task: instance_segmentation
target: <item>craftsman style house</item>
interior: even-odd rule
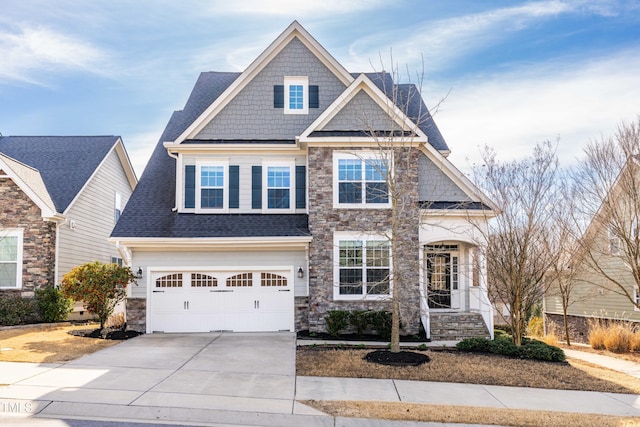
[[[35,290],[45,286],[60,283],[63,276],[75,266],[95,260],[103,262],[121,262],[117,248],[108,238],[137,182],[136,177],[120,137],[116,136],[75,136],[71,137],[45,136],[0,136],[0,294],[17,293],[25,297],[33,296]]]
[[[462,330],[465,320],[483,336],[492,335],[492,315],[487,293],[482,259],[477,249],[482,242],[477,231],[493,213],[492,203],[446,159],[450,151],[414,85],[394,83],[388,74],[353,74],[344,69],[298,22],[294,22],[243,72],[202,72],[183,110],[174,112],[111,238],[128,264],[141,273],[127,300],[128,325],[147,332],[325,330],[325,317],[330,310],[387,309],[395,278],[402,276],[402,321],[405,333],[417,333],[422,326],[433,339],[456,338],[475,332]],[[393,221],[392,211],[402,205],[402,221]],[[392,271],[391,256],[403,260],[398,271]],[[392,245],[392,229],[399,244]]]

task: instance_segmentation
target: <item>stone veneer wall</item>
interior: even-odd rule
[[[9,178],[0,178],[0,228],[23,228],[23,257],[22,290],[0,290],[0,293],[11,293],[20,292],[24,296],[33,296],[34,291],[54,282],[55,266],[56,224],[43,220],[40,208]],[[0,176],[5,172],[0,171]]]
[[[146,298],[126,298],[126,315],[127,329],[143,333],[146,333]]]
[[[295,297],[294,309],[295,311],[294,315],[295,317],[295,331],[309,330],[309,297]]]
[[[572,342],[588,344],[589,324],[590,317],[567,315],[569,332]],[[551,327],[555,327],[555,332],[561,341],[565,341],[563,317],[561,314],[557,314],[545,313],[545,333],[549,332]],[[629,322],[626,320],[619,320],[611,319],[610,322]],[[640,322],[635,322],[635,324],[640,326]],[[556,325],[551,326],[552,323]]]
[[[326,147],[310,147],[308,154],[308,182],[313,184],[309,186],[309,225],[313,238],[310,247],[308,327],[310,331],[321,332],[326,330],[325,317],[329,310],[390,310],[390,301],[333,301],[333,273],[334,231],[352,231],[366,233],[379,233],[391,228],[391,209],[333,209],[333,149]],[[394,153],[395,173],[398,178],[398,185],[405,189],[404,196],[410,208],[403,220],[395,242],[399,246],[394,256],[403,261],[401,267],[404,285],[401,291],[401,318],[404,334],[416,334],[419,330],[419,219],[418,196],[418,150],[414,148],[395,148]],[[356,150],[348,147],[341,150],[352,152]]]

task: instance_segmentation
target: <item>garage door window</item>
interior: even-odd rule
[[[156,287],[160,288],[175,287],[182,287],[182,273],[172,274],[166,275],[161,277],[156,280]]]
[[[270,287],[287,286],[287,281],[286,277],[277,274],[269,273],[261,273],[261,286],[266,287]]]
[[[248,287],[252,286],[252,273],[244,273],[238,274],[227,278],[226,282],[226,286],[231,287]]]
[[[191,287],[216,287],[218,286],[216,278],[212,276],[204,274],[199,273],[195,273],[191,275]]]

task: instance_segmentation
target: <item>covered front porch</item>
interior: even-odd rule
[[[477,239],[478,235],[470,224],[458,219],[447,218],[446,224],[441,221],[421,224],[420,233],[420,305],[421,321],[428,338],[434,341],[450,341],[473,337],[489,337],[493,339],[493,309],[488,298],[485,262],[482,251],[482,241]]]

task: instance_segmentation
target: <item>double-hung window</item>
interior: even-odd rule
[[[334,267],[334,299],[360,299],[364,298],[377,299],[388,297],[390,293],[390,259],[391,255],[389,241],[381,236],[353,236],[337,234],[334,238]]]
[[[284,77],[284,114],[308,114],[309,104],[308,98],[309,96],[309,92],[308,77]]]
[[[18,289],[22,287],[22,262],[23,240],[23,229],[0,229],[0,289]]]
[[[283,161],[285,162],[265,162],[262,167],[263,175],[263,182],[266,184],[263,189],[263,199],[267,202],[263,204],[263,211],[291,211],[295,209],[294,199],[293,198],[295,186],[295,166],[294,162]]]
[[[227,211],[229,206],[228,201],[228,163],[219,161],[214,162],[207,161],[196,163],[196,177],[195,206],[197,212],[223,212]]]
[[[390,164],[391,156],[384,153],[367,153],[355,154],[336,152],[334,156],[334,207],[348,207],[386,208],[390,207],[390,201],[387,181],[390,176]]]

